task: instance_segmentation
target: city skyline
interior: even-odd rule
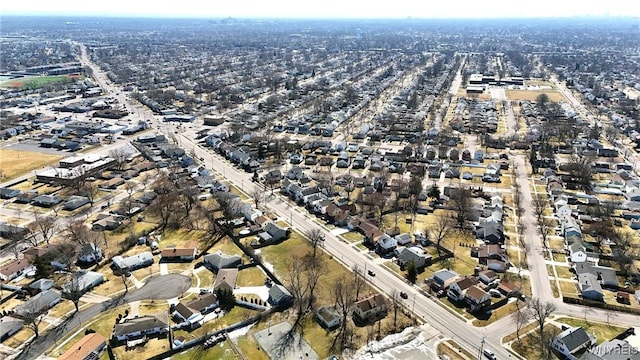
[[[38,0],[27,2],[3,2],[0,6],[0,12],[4,15],[90,16],[121,17],[199,18],[216,17],[265,18],[363,18],[397,19],[410,18],[439,19],[472,18],[542,18],[588,16],[615,16],[636,17],[640,16],[640,8],[631,0],[591,1],[582,1],[578,7],[573,3],[544,0],[520,3],[514,6],[512,2],[497,0],[480,2],[469,0],[461,0],[451,7],[436,6],[432,3],[401,0],[392,2],[355,0],[347,1],[328,0],[321,2],[306,3],[301,7],[299,2],[286,0],[264,1],[248,0],[229,3],[207,4],[192,0],[176,1],[157,1],[151,8],[147,2],[129,2],[121,0],[114,0],[109,2],[92,3],[84,2],[80,8],[75,1],[63,0],[54,2]]]

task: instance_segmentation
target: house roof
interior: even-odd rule
[[[217,296],[213,293],[210,293],[199,297],[186,303],[185,305],[190,308],[201,312],[205,309],[214,305],[218,302]]]
[[[476,284],[477,282],[477,280],[471,277],[465,277],[455,282],[460,289],[463,290],[467,289]]]
[[[163,312],[155,315],[149,315],[136,318],[129,319],[125,322],[120,324],[116,324],[114,328],[114,336],[124,336],[129,334],[151,329],[158,328],[164,328],[168,326],[168,321],[167,314]]]
[[[154,259],[153,254],[147,251],[142,253],[126,257],[118,256],[114,256],[112,260],[113,264],[120,269],[125,269],[134,268],[140,264],[144,263],[149,262],[153,263]]]
[[[214,269],[218,269],[236,267],[241,263],[241,257],[237,255],[228,255],[221,252],[216,253],[207,255],[204,257],[204,261],[210,264]]]
[[[238,272],[239,272],[237,268],[231,268],[227,269],[220,269],[217,274],[215,281],[213,285],[213,289],[216,290],[222,287],[231,290],[235,288],[237,280]]]
[[[466,297],[476,301],[477,302],[481,302],[484,297],[486,297],[487,293],[478,287],[474,285],[473,285],[468,288],[466,293]]]
[[[438,279],[443,282],[445,282],[449,279],[460,276],[455,272],[447,269],[443,269],[436,271],[433,275],[433,279]]]
[[[355,303],[355,306],[359,308],[361,312],[365,312],[375,308],[380,307],[385,305],[385,301],[383,295],[379,294],[374,294]]]
[[[582,273],[578,275],[578,279],[580,288],[583,293],[589,291],[594,291],[599,294],[603,294],[602,288],[595,275],[590,273]]]
[[[589,335],[582,327],[572,327],[557,335],[555,338],[565,344],[570,353],[574,352],[586,343],[592,340]]]
[[[35,311],[35,313],[41,313],[49,309],[49,304],[50,304],[61,298],[60,293],[54,290],[50,289],[40,293],[15,308],[15,312],[19,315],[27,313],[31,313]]]
[[[93,333],[86,335],[71,346],[65,353],[58,357],[58,360],[84,360],[89,355],[97,349],[103,347],[106,343],[106,339],[101,335],[97,333]]]
[[[7,276],[11,275],[28,267],[31,266],[31,261],[27,258],[22,258],[24,259],[15,260],[8,264],[0,268],[0,273],[6,276]]]
[[[189,241],[181,247],[172,247],[163,249],[161,253],[161,257],[177,257],[194,256],[195,251],[197,251],[198,244],[194,241]]]
[[[9,316],[2,316],[4,317],[0,317],[0,338],[4,338],[5,334],[6,335],[16,327],[20,326],[21,328],[25,322],[21,319],[16,318]]]
[[[280,302],[286,301],[292,298],[292,296],[288,290],[283,286],[278,284],[274,284],[269,290],[269,297],[277,304],[282,303]]]

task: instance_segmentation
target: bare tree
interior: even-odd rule
[[[72,273],[70,279],[68,282],[64,284],[63,288],[65,297],[67,297],[74,305],[76,314],[79,310],[79,301],[83,294],[83,284],[81,280],[81,274],[77,273]]]
[[[296,333],[297,331],[302,339],[304,333],[304,327],[303,325],[309,300],[310,289],[308,285],[308,279],[305,273],[306,262],[300,257],[293,255],[291,259],[285,262],[285,267],[286,271],[285,280],[288,288],[293,298],[293,307],[296,313],[294,323],[289,330],[283,334],[276,340],[274,352],[281,358],[292,348]]]
[[[539,223],[539,227],[541,235],[543,242],[544,249],[548,249],[548,238],[554,228],[553,225],[554,224],[552,220],[547,218],[542,218],[542,221]]]
[[[317,247],[323,244],[325,240],[325,237],[322,230],[318,228],[314,228],[306,232],[306,235],[312,247],[312,258],[316,258]]]
[[[360,292],[363,288],[365,284],[365,279],[363,270],[361,270],[359,266],[356,263],[352,269],[354,274],[353,278],[354,296],[353,301],[356,301],[359,297]]]
[[[114,149],[109,152],[109,156],[115,160],[114,165],[114,166],[117,171],[121,171],[124,167],[125,162],[126,164],[127,154],[123,148],[118,148]]]
[[[520,339],[520,332],[523,327],[528,323],[531,318],[530,317],[530,313],[525,309],[520,307],[519,304],[519,300],[516,300],[516,304],[517,308],[516,312],[513,315],[513,321],[516,327],[516,332],[517,340],[519,343]]]
[[[451,206],[454,212],[454,218],[459,228],[463,228],[470,214],[472,205],[471,200],[472,196],[471,191],[467,188],[461,187],[453,189],[450,199]]]
[[[20,310],[20,315],[23,320],[25,325],[31,329],[34,333],[36,340],[39,336],[39,326],[44,319],[44,314],[41,308],[41,304],[36,301],[31,301],[23,304]]]
[[[319,258],[314,257],[307,255],[303,258],[305,264],[306,272],[306,285],[308,288],[308,305],[307,309],[313,309],[314,302],[315,298],[315,291],[320,280],[323,275],[326,274],[327,269],[325,263]]]
[[[333,338],[330,348],[333,351],[339,352],[351,347],[352,343],[353,330],[349,321],[349,318],[354,301],[354,291],[356,287],[352,279],[341,277],[332,283],[330,290],[331,295],[334,300],[334,307],[340,317],[341,321],[338,330]]]
[[[255,204],[256,210],[262,202],[264,198],[264,192],[260,187],[259,185],[256,185],[251,193],[251,197]]]
[[[569,175],[576,180],[582,189],[586,191],[590,191],[592,187],[592,163],[594,160],[594,156],[586,156],[573,154],[571,158],[568,165],[567,164]]]
[[[36,212],[34,221],[28,225],[29,232],[32,234],[32,238],[34,238],[36,242],[32,242],[33,246],[38,246],[37,238],[37,234],[41,235],[43,241],[49,246],[49,240],[55,235],[58,230],[58,223],[56,218],[49,216],[39,216]]]
[[[527,306],[528,315],[538,324],[538,344],[540,347],[540,354],[545,355],[547,358],[549,355],[548,344],[550,340],[548,334],[545,333],[544,328],[545,323],[550,316],[556,311],[556,306],[550,302],[543,302],[537,298],[531,298]]]
[[[101,256],[100,243],[105,241],[105,239],[101,233],[93,231],[87,227],[82,219],[76,219],[67,223],[63,231],[65,238],[72,243],[75,243],[83,246],[87,245],[91,247],[95,260],[100,262]]]
[[[92,182],[84,182],[81,186],[79,190],[80,193],[84,196],[88,198],[91,205],[92,207],[94,203],[96,196],[97,195],[99,190],[96,184]]]
[[[233,220],[240,215],[240,202],[238,198],[234,197],[231,193],[225,192],[219,192],[215,197],[216,202],[218,203],[219,207],[223,214],[224,218],[224,232],[228,235],[232,235],[233,225]]]
[[[541,224],[544,217],[544,214],[548,207],[548,200],[544,198],[544,196],[539,194],[534,200],[533,198],[533,207],[534,213],[539,224]]]
[[[441,258],[441,245],[442,241],[450,236],[453,231],[453,225],[450,218],[442,215],[437,216],[435,221],[431,227],[425,230],[425,234],[431,235],[435,241],[438,254],[438,257]]]

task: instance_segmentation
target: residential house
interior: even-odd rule
[[[417,268],[422,268],[431,264],[431,255],[425,252],[424,249],[418,246],[411,246],[409,247],[403,247],[399,249],[397,256],[397,260],[398,264],[402,267],[406,266],[409,262],[413,261]]]
[[[562,355],[567,359],[576,360],[588,349],[595,344],[596,339],[593,335],[589,334],[581,327],[570,327],[554,337],[552,340],[550,345],[552,349]]]
[[[163,249],[161,253],[161,260],[165,262],[175,261],[182,262],[189,262],[194,260],[196,256],[198,248],[198,242],[192,240],[187,242],[181,247],[171,247]]]
[[[467,289],[472,286],[480,282],[476,278],[467,276],[451,283],[447,291],[447,297],[452,301],[460,301],[464,300]]]
[[[375,321],[387,315],[387,308],[385,300],[383,295],[379,294],[374,294],[363,299],[355,303],[353,309],[353,314],[356,319],[362,322],[370,322]]]
[[[386,234],[383,234],[383,235],[379,237],[376,244],[376,248],[377,252],[381,254],[385,254],[391,252],[395,250],[397,246],[397,242],[396,239]]]
[[[293,297],[289,291],[283,286],[278,284],[274,284],[269,290],[268,303],[275,307],[284,306],[288,305],[293,301]]]
[[[90,360],[99,359],[101,352],[106,348],[106,339],[101,335],[97,333],[91,333],[86,335],[82,338],[70,346],[70,348],[57,359],[60,360]]]
[[[213,290],[216,291],[219,289],[232,291],[235,289],[238,275],[239,271],[238,268],[228,268],[226,269],[219,269],[216,275],[216,278],[213,285]]]
[[[576,274],[580,274],[589,273],[593,274],[601,285],[607,288],[611,288],[616,289],[619,285],[616,274],[615,269],[607,267],[594,265],[588,262],[579,263],[574,266]]]
[[[134,270],[149,266],[154,263],[154,258],[152,252],[145,252],[127,257],[123,257],[119,255],[112,258],[112,263],[111,267],[115,273],[121,274],[125,274]]]
[[[80,270],[72,274],[72,279],[66,283],[62,287],[63,293],[66,294],[77,292],[83,294],[89,291],[93,288],[104,282],[104,276],[102,273],[84,270]]]
[[[412,238],[410,234],[408,233],[403,233],[395,236],[395,240],[396,240],[398,246],[406,246],[412,243]]]
[[[150,335],[159,335],[168,332],[168,317],[166,311],[159,314],[142,316],[135,318],[127,318],[124,322],[115,324],[112,334],[112,339],[118,341],[122,341],[136,339]]]
[[[78,209],[80,207],[89,203],[89,198],[82,196],[77,196],[73,195],[75,196],[71,196],[64,202],[63,207],[64,210],[71,211]]]
[[[220,269],[227,268],[236,268],[242,264],[242,260],[240,256],[236,255],[227,255],[218,250],[218,252],[204,256],[204,265],[211,270],[217,273]]]
[[[103,256],[102,252],[100,248],[97,244],[93,243],[87,243],[82,246],[78,255],[78,262],[88,264],[98,262],[102,260]]]
[[[92,223],[92,231],[98,231],[113,230],[117,228],[121,225],[120,216],[104,214],[99,214],[96,221]]]
[[[465,301],[469,307],[469,312],[476,312],[484,309],[491,304],[491,298],[489,294],[476,285],[471,285],[467,290],[464,297]]]
[[[29,248],[23,252],[25,258],[28,258],[31,262],[35,261],[35,257],[42,257],[47,255],[51,255],[51,259],[50,264],[54,269],[59,270],[63,270],[67,269],[70,264],[71,259],[63,254],[59,254],[55,251],[60,247],[56,244],[48,244]]]
[[[265,231],[258,234],[258,241],[261,243],[267,243],[271,242],[272,243],[280,241],[287,238],[289,234],[287,229],[285,229],[276,224],[272,222],[271,223],[267,223],[265,227]]]
[[[62,200],[62,199],[57,196],[53,195],[44,194],[36,197],[32,200],[33,205],[43,207],[51,207],[56,205],[63,201]]]
[[[496,272],[492,270],[483,270],[485,271],[480,271],[478,274],[478,278],[483,284],[488,285],[493,283],[499,280],[498,276]]]
[[[18,277],[31,271],[36,270],[31,261],[31,260],[25,257],[25,258],[17,260],[12,261],[6,265],[0,268],[0,279],[6,282],[10,281]]]
[[[21,319],[8,316],[0,317],[0,343],[7,339],[16,333],[23,328],[25,322]]]
[[[17,196],[22,192],[19,190],[8,188],[0,188],[0,198],[3,199],[10,199]]]
[[[54,284],[53,280],[49,279],[42,278],[35,281],[30,284],[29,283],[28,290],[31,295],[33,295],[51,289],[54,285]]]
[[[446,269],[442,269],[435,272],[432,276],[432,286],[437,290],[443,290],[448,289],[451,284],[459,279],[461,277],[457,273],[451,270]]]
[[[19,305],[14,309],[17,316],[23,318],[21,317],[29,316],[35,314],[42,314],[60,302],[61,298],[60,293],[55,290],[51,289],[40,293],[30,298],[30,299]]]
[[[494,271],[502,273],[506,272],[510,266],[510,263],[495,259],[488,259],[487,262],[487,268]]]
[[[209,293],[187,302],[181,302],[176,305],[172,314],[178,321],[184,322],[188,322],[189,324],[193,324],[203,319],[203,315],[210,312],[219,306],[218,300],[215,294]]]
[[[511,297],[516,296],[521,293],[520,292],[520,288],[512,281],[505,278],[501,279],[498,285],[498,290],[502,294],[507,297]]]
[[[604,294],[601,286],[597,278],[597,276],[591,273],[582,273],[578,275],[578,284],[583,298],[596,301],[604,301]]]
[[[505,251],[500,245],[496,244],[491,244],[487,245],[485,244],[471,250],[471,257],[478,257],[479,264],[486,265],[491,270],[503,272],[507,269],[509,265],[509,261],[507,255]]]
[[[315,314],[318,321],[321,326],[326,329],[333,329],[338,327],[341,323],[341,318],[338,312],[334,308],[328,307],[322,307],[317,310]]]
[[[481,222],[476,229],[476,237],[479,239],[491,244],[500,244],[504,243],[504,227],[502,223],[498,223],[488,222],[483,223]]]

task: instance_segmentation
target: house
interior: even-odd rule
[[[260,243],[277,242],[284,239],[288,238],[288,231],[285,229],[272,222],[271,223],[267,223],[265,227],[265,231],[258,234],[258,240]]]
[[[293,301],[293,297],[289,291],[283,286],[278,284],[274,284],[269,290],[268,303],[275,307],[283,306],[287,306],[289,304]]]
[[[215,294],[209,293],[187,302],[181,302],[176,305],[172,314],[174,318],[182,322],[186,322],[193,324],[203,319],[203,315],[210,312],[218,307],[219,303]]]
[[[397,243],[397,245],[401,246],[405,246],[412,243],[412,238],[410,234],[408,233],[403,233],[395,236],[395,239]]]
[[[478,280],[472,277],[465,277],[451,283],[447,291],[447,297],[452,301],[460,301],[464,300],[467,290],[472,286],[478,283]]]
[[[154,258],[152,252],[145,252],[127,257],[123,257],[119,255],[112,258],[112,263],[111,267],[114,272],[120,274],[125,274],[134,270],[148,266],[152,265],[154,262]]]
[[[42,278],[35,281],[30,284],[29,283],[28,289],[29,293],[33,295],[50,289],[54,286],[54,284],[53,280],[47,279]]]
[[[507,297],[511,297],[516,296],[521,293],[520,292],[519,286],[518,286],[513,282],[507,279],[503,278],[504,279],[501,279],[498,285],[498,290],[502,294]]]
[[[370,322],[375,321],[385,316],[387,312],[387,308],[385,300],[383,295],[379,294],[374,294],[363,299],[355,303],[353,309],[353,314],[356,319],[363,322]]]
[[[91,271],[81,270],[72,274],[72,279],[66,283],[62,285],[62,289],[64,294],[69,294],[74,292],[78,292],[83,294],[89,291],[93,288],[104,282],[104,276],[100,273]]]
[[[578,284],[583,298],[596,301],[604,301],[604,294],[601,286],[595,274],[589,273],[582,273],[578,275]]]
[[[422,268],[431,264],[431,255],[426,253],[422,247],[416,246],[412,246],[408,247],[403,247],[398,251],[397,258],[398,265],[402,267],[406,266],[409,262],[413,261],[417,268]]]
[[[120,221],[118,216],[103,214],[98,215],[98,220],[92,223],[92,231],[98,231],[113,230],[117,228],[121,225],[121,221]]]
[[[87,243],[82,246],[78,255],[78,262],[88,264],[98,262],[102,260],[103,256],[102,252],[100,248],[97,244],[93,243]]]
[[[479,239],[491,244],[500,244],[504,243],[504,228],[502,223],[481,223],[476,230],[476,237]]]
[[[502,273],[507,271],[510,265],[508,262],[505,262],[501,260],[493,259],[488,259],[487,262],[487,269]]]
[[[317,310],[315,314],[318,321],[321,326],[326,329],[333,329],[338,327],[341,323],[341,318],[337,311],[333,308],[329,307],[322,307]]]
[[[221,269],[226,268],[236,268],[242,264],[242,260],[240,256],[236,255],[227,255],[218,250],[218,252],[204,256],[204,265],[212,271],[217,272]]]
[[[488,285],[498,280],[498,276],[496,272],[492,270],[483,270],[485,271],[480,271],[478,274],[478,278],[483,284]]]
[[[6,282],[10,281],[18,277],[31,271],[35,270],[35,268],[32,264],[30,259],[26,258],[22,258],[24,259],[15,260],[4,266],[0,268],[0,279]]]
[[[376,248],[377,252],[381,254],[385,254],[393,251],[397,246],[397,241],[392,237],[386,234],[383,234],[383,235],[379,237],[376,244]]]
[[[229,268],[225,269],[219,269],[217,275],[216,273],[216,278],[213,285],[213,290],[216,291],[220,289],[233,291],[235,289],[238,275],[239,271],[238,268]]]
[[[24,322],[22,319],[16,318],[9,316],[0,317],[0,342],[2,342],[10,337],[23,328]]]
[[[124,184],[125,180],[123,178],[117,177],[113,177],[115,178],[110,179],[98,187],[105,189],[110,189],[112,190],[123,184]]]
[[[64,210],[71,211],[78,209],[80,207],[89,203],[89,198],[82,196],[77,196],[73,195],[75,196],[71,196],[64,202],[63,207]]]
[[[491,298],[489,294],[476,285],[473,285],[468,288],[464,297],[465,301],[469,307],[469,312],[476,312],[481,310],[485,308],[491,304]]]
[[[619,286],[616,274],[615,269],[607,267],[594,265],[588,262],[580,263],[574,265],[576,274],[581,274],[588,273],[593,274],[601,285],[608,288],[612,288],[617,289],[618,285]]]
[[[19,190],[12,189],[10,188],[0,188],[0,198],[3,199],[10,199],[19,195],[22,192]]]
[[[33,205],[41,207],[50,207],[54,206],[58,204],[63,200],[57,196],[53,195],[44,194],[36,197],[32,200]]]
[[[51,289],[40,293],[32,297],[25,302],[19,305],[15,309],[15,314],[21,318],[35,314],[42,314],[57,304],[61,299],[60,293],[55,290]]]
[[[451,284],[459,279],[461,277],[457,273],[451,270],[446,269],[442,269],[435,272],[432,277],[432,283],[434,287],[438,290],[443,290],[448,289]]]
[[[51,254],[51,259],[50,264],[54,269],[59,270],[63,270],[67,269],[70,264],[71,259],[62,254],[58,254],[55,250],[59,249],[59,245],[55,244],[48,244],[29,248],[23,252],[24,256],[33,262],[36,257],[42,257]]]
[[[166,311],[155,315],[148,315],[135,318],[126,319],[124,322],[115,324],[112,334],[112,340],[120,341],[136,339],[150,335],[159,335],[168,332],[168,317]]]
[[[550,345],[552,349],[568,359],[578,359],[582,353],[595,344],[595,338],[593,335],[589,334],[581,327],[570,327],[553,338]]]
[[[187,242],[181,247],[171,247],[163,249],[161,253],[161,260],[165,262],[174,261],[182,261],[189,262],[195,259],[198,248],[198,243],[192,240]]]
[[[585,247],[582,242],[583,241],[575,241],[570,245],[568,246],[569,250],[570,260],[573,263],[582,263],[586,262],[587,258],[587,252]]]
[[[58,357],[58,360],[89,360],[98,359],[101,353],[106,346],[106,339],[101,335],[97,333],[91,333],[86,335],[75,343],[64,353]]]

